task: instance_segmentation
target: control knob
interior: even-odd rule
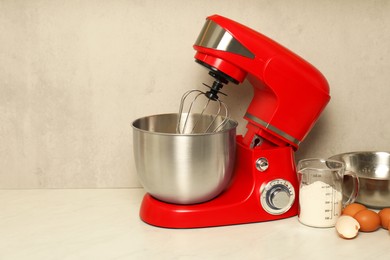
[[[269,213],[274,215],[278,215],[282,214],[286,212],[290,209],[294,202],[295,198],[295,193],[294,189],[292,185],[289,181],[282,179],[275,179],[262,186],[260,193],[260,201],[262,206],[265,211]]]

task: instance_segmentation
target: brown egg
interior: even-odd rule
[[[344,215],[348,215],[352,217],[354,217],[359,211],[367,209],[364,205],[357,203],[354,203],[347,205],[344,209],[342,213]]]
[[[360,231],[367,232],[371,232],[376,230],[380,227],[381,223],[381,219],[377,213],[371,210],[365,209],[367,210],[362,210],[357,213],[354,217],[359,223],[360,225]]]
[[[388,228],[390,224],[390,208],[383,208],[383,209],[379,211],[378,215],[380,216],[381,220],[381,226],[386,229],[388,229]]]
[[[390,236],[390,221],[389,224],[387,228],[387,229],[389,233]]]

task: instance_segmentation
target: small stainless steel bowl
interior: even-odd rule
[[[236,145],[236,133],[237,121],[230,120],[217,133],[206,133],[180,134],[176,133],[176,127],[178,120],[178,114],[162,114],[140,118],[132,122],[133,132],[133,150],[138,177],[145,190],[154,197],[165,202],[180,204],[193,204],[207,201],[219,195],[228,185],[233,174]],[[215,118],[209,115],[191,114],[189,118],[189,125],[200,117],[199,124],[207,125]],[[218,125],[224,118],[219,116],[214,123]]]
[[[372,208],[378,208],[390,207],[390,152],[370,151],[365,152],[353,152],[340,154],[330,157],[330,159],[341,161],[345,163],[346,171],[350,171],[354,172],[358,175],[360,184],[358,196],[356,202],[360,203]],[[350,194],[352,187],[352,178],[347,176],[344,182],[345,194]]]

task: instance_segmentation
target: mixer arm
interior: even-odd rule
[[[210,70],[221,75],[227,75],[227,80],[236,83],[243,82],[246,77],[254,88],[254,96],[244,117],[248,122],[248,131],[244,138],[244,142],[249,145],[260,136],[275,145],[280,146],[290,145],[297,149],[300,143],[305,137],[316,121],[330,99],[328,83],[324,77],[317,69],[294,53],[267,37],[243,25],[221,16],[215,15],[207,18],[206,22],[199,36],[194,45],[196,51],[195,58],[197,62],[205,66]]]

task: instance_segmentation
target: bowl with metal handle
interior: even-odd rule
[[[359,178],[359,193],[356,202],[360,203],[372,208],[379,208],[390,207],[390,153],[381,151],[362,151],[358,152],[352,152],[335,155],[329,159],[341,161],[345,163],[346,171],[351,171],[356,173]],[[348,179],[345,182],[345,188],[347,192],[352,189],[352,180]],[[350,178],[347,175],[346,178]]]

